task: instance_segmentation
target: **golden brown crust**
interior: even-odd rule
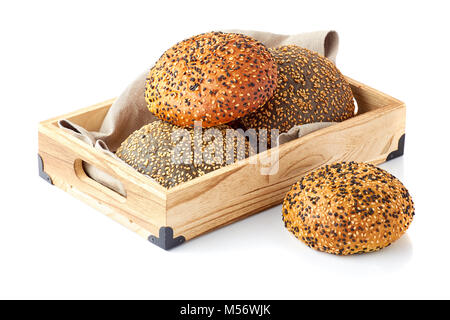
[[[270,53],[262,43],[250,37],[239,34],[213,32],[192,37],[177,44],[165,52],[150,71],[146,83],[146,91],[145,96],[149,110],[162,120],[180,126],[193,126],[195,120],[202,121],[205,128],[229,122],[261,107],[272,95],[275,89],[277,81],[277,71],[276,66]]]
[[[384,170],[369,164],[350,162],[342,162],[322,167],[308,174],[292,187],[284,199],[282,211],[283,220],[287,229],[310,247],[320,251],[341,255],[346,255],[374,251],[384,248],[401,237],[405,233],[413,219],[414,213],[414,204],[407,190],[399,180]]]
[[[232,162],[239,158],[237,157],[236,138],[233,136],[228,136],[226,131],[232,128],[226,125],[214,127],[222,134],[222,141],[213,138],[210,142],[205,136],[206,129],[203,132],[203,139],[199,140],[194,138],[194,128],[184,128],[187,130],[189,139],[184,139],[180,134],[174,143],[172,139],[172,134],[179,129],[184,129],[162,121],[157,120],[137,130],[126,139],[117,150],[116,155],[139,172],[149,176],[155,180],[165,188],[171,188],[183,182],[188,181],[220,168],[227,165],[226,145],[232,140],[234,151]],[[176,154],[186,154],[189,161],[176,163],[174,162],[175,146],[179,148]],[[245,150],[239,149],[239,155],[242,159],[249,156],[249,143],[245,141]],[[214,158],[214,152],[204,152],[207,150],[223,150],[223,156],[222,161],[218,158]],[[201,153],[195,153],[195,146],[197,146]],[[181,156],[179,160],[183,160]]]
[[[353,116],[355,109],[352,92],[349,84],[331,61],[315,52],[293,45],[268,49],[273,55],[278,67],[278,84],[273,96],[265,105],[241,119],[244,128],[265,129],[270,133],[270,129],[278,129],[281,133],[286,132],[294,126],[314,122],[337,122],[345,120]]]

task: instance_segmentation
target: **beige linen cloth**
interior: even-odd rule
[[[114,153],[120,145],[131,133],[156,119],[148,110],[144,97],[145,91],[145,82],[149,69],[147,69],[132,82],[115,101],[109,110],[99,130],[94,132],[90,132],[79,126],[67,120],[58,121],[59,127],[98,150],[111,156],[121,161]],[[290,35],[284,35],[265,32],[232,29],[223,31],[246,34],[260,41],[268,47],[274,47],[291,44],[297,45],[317,52],[335,62],[338,50],[339,40],[337,32],[333,31],[320,31]],[[121,182],[87,163],[82,163],[87,175],[101,184],[125,196],[126,192]],[[280,136],[276,144],[281,144],[332,124],[333,123],[315,123],[295,127]]]

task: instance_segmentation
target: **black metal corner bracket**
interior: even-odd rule
[[[181,244],[185,242],[185,238],[182,236],[178,236],[177,238],[173,238],[173,229],[170,227],[164,226],[166,227],[161,227],[159,230],[159,238],[151,234],[148,238],[149,241],[165,250],[168,250]]]
[[[400,138],[398,142],[398,146],[397,150],[393,151],[387,156],[386,161],[388,161],[401,156],[404,154],[405,138],[405,134],[403,134]]]
[[[45,180],[49,183],[53,185],[53,183],[51,177],[44,171],[44,167],[42,158],[38,153],[38,162],[39,176]]]

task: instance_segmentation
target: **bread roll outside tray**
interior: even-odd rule
[[[145,97],[150,111],[162,120],[178,126],[193,126],[196,120],[203,121],[203,127],[211,127],[229,122],[261,107],[272,95],[275,89],[277,81],[277,68],[272,56],[264,45],[251,37],[239,34],[215,32],[195,36],[176,44],[162,55],[150,71],[146,83],[146,90]]]
[[[227,165],[227,144],[233,143],[232,156],[232,162],[249,156],[249,145],[247,140],[243,144],[244,148],[238,148],[236,137],[226,135],[226,130],[232,128],[226,125],[214,127],[221,133],[222,140],[215,138],[213,134],[206,138],[207,129],[202,131],[203,138],[199,140],[194,138],[194,128],[185,128],[191,137],[187,141],[181,134],[174,139],[173,133],[177,130],[184,129],[162,121],[157,120],[137,130],[124,141],[116,152],[117,156],[141,173],[147,175],[155,180],[165,188],[172,188],[183,182],[191,180]],[[178,157],[178,162],[174,162],[173,156],[178,147],[178,155],[187,155],[188,163],[184,161],[182,157]],[[214,150],[222,150],[222,161],[215,156]],[[197,146],[201,153],[195,153],[195,146]]]
[[[244,129],[266,129],[269,134],[268,140],[270,146],[270,129],[278,129],[281,134],[298,125],[317,122],[338,122],[348,119],[354,115],[355,111],[353,96],[350,85],[332,62],[323,56],[304,48],[293,45],[289,45],[269,49],[274,58],[278,68],[278,84],[273,96],[264,106],[245,116],[239,120]]]
[[[308,246],[317,250],[339,255],[347,255],[374,251],[384,248],[401,237],[406,231],[412,222],[414,214],[414,204],[407,190],[399,180],[387,172],[370,164],[350,162],[341,162],[319,168],[303,177],[298,183],[294,184],[285,197],[282,209],[282,217],[287,229]]]

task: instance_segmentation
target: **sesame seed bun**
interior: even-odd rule
[[[275,89],[277,81],[277,72],[276,65],[271,55],[264,45],[255,39],[241,34],[213,32],[198,35],[178,43],[165,52],[150,71],[146,83],[146,90],[145,97],[150,111],[160,119],[179,126],[193,126],[195,121],[203,121],[203,127],[211,127],[229,122],[261,107],[272,95]]]
[[[278,129],[282,134],[296,125],[318,122],[337,122],[345,120],[353,116],[355,111],[352,92],[349,84],[333,63],[328,59],[310,50],[293,45],[289,45],[269,49],[278,67],[278,84],[273,96],[265,105],[240,119],[245,129],[266,129],[270,135],[270,129]]]
[[[413,219],[414,213],[414,204],[407,190],[399,180],[387,172],[370,164],[350,162],[342,162],[322,167],[308,174],[292,187],[285,197],[282,210],[282,217],[287,229],[308,246],[317,250],[340,255],[345,255],[376,251],[389,245],[398,239],[405,233]]]
[[[182,183],[203,175],[227,165],[227,153],[226,146],[233,141],[233,162],[238,159],[237,144],[237,137],[227,136],[226,131],[232,128],[226,125],[216,126],[217,132],[222,137],[222,141],[214,137],[209,140],[206,137],[206,130],[203,131],[203,139],[199,140],[194,138],[194,128],[184,128],[187,134],[184,138],[181,134],[173,138],[174,133],[181,128],[160,120],[156,120],[131,134],[121,145],[115,154],[121,159],[141,173],[147,175],[155,180],[165,188],[170,188]],[[239,150],[239,159],[248,157],[249,153],[249,144],[245,140],[245,150]],[[214,157],[214,150],[222,150],[224,158],[220,159]],[[178,159],[178,163],[174,161],[173,155],[181,155]],[[201,152],[195,153],[195,145]],[[186,155],[188,162],[184,161],[183,155]],[[212,152],[205,152],[210,149]]]

